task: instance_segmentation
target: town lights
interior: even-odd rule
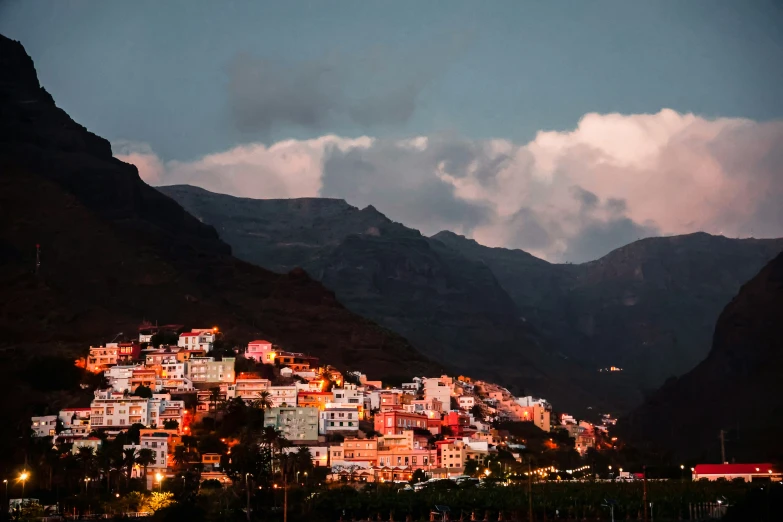
[[[486,469],[484,473],[488,478],[491,473],[492,472],[488,469]]]
[[[684,467],[684,465],[680,465],[681,470],[684,470],[685,465]]]

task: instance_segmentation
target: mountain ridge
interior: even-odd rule
[[[443,367],[420,355],[404,338],[346,310],[327,289],[299,269],[279,275],[234,258],[230,246],[220,239],[214,227],[200,222],[168,197],[141,181],[136,168],[113,157],[109,143],[72,120],[39,84],[33,61],[19,43],[0,35],[0,202],[0,278],[4,299],[0,322],[5,334],[0,344],[24,355],[27,350],[79,352],[89,343],[110,340],[118,331],[133,332],[143,317],[196,326],[218,324],[230,340],[241,344],[260,334],[292,350],[309,352],[338,367],[358,368],[378,378],[441,371]],[[36,266],[36,245],[40,246],[40,266]]]
[[[783,400],[780,396],[778,382],[783,369],[783,334],[781,330],[783,315],[783,254],[782,252],[741,288],[735,297],[725,306],[716,324],[711,350],[706,359],[685,375],[668,382],[642,405],[618,423],[621,433],[635,444],[653,451],[664,451],[683,458],[697,458],[707,462],[721,462],[719,432],[724,430],[726,443],[726,459],[752,462],[757,459],[783,460],[778,434],[783,426]]]
[[[527,340],[519,349],[548,351],[547,357],[571,361],[592,371],[611,366],[624,367],[637,395],[623,389],[636,402],[671,376],[684,373],[703,359],[709,348],[710,335],[721,306],[783,246],[783,240],[734,240],[702,233],[641,240],[619,248],[597,260],[581,264],[552,264],[523,251],[488,247],[446,230],[428,238],[382,215],[374,208],[359,209],[342,200],[328,200],[333,210],[327,218],[309,213],[305,204],[313,206],[315,199],[269,200],[240,199],[241,209],[233,197],[181,186],[158,187],[216,229],[243,259],[280,272],[298,265],[333,290],[353,310],[401,332],[418,344],[432,341],[412,334],[401,318],[379,311],[368,290],[363,296],[352,295],[358,284],[370,289],[369,283],[356,280],[358,267],[376,267],[408,253],[420,260],[423,251],[413,254],[417,244],[428,248],[442,266],[461,267],[454,273],[483,288],[486,292],[471,294],[472,305],[461,309],[464,317],[478,317],[487,312],[511,318],[505,326],[487,322],[483,335],[490,339],[510,323],[519,324]],[[454,321],[433,333],[435,344],[460,342],[443,330],[478,328],[478,324],[460,325]],[[515,340],[495,338],[481,353],[508,353]],[[465,350],[457,345],[450,353],[439,351],[436,345],[429,353],[434,357],[461,358]],[[273,217],[288,226],[284,235],[267,225]],[[417,292],[438,292],[425,279]],[[442,309],[448,305],[434,301],[429,310]],[[474,330],[470,335],[479,340],[482,334]],[[392,302],[405,303],[389,294]],[[428,309],[418,309],[419,316],[427,313]],[[329,256],[341,257],[339,263]]]

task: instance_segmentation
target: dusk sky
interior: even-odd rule
[[[228,194],[257,198],[338,197],[360,207],[372,204],[390,217],[429,235],[447,228],[489,245],[520,248],[552,261],[586,261],[641,237],[702,231],[734,237],[781,237],[783,228],[783,3],[754,1],[558,2],[233,2],[215,1],[117,2],[7,0],[0,4],[0,33],[21,41],[34,59],[41,83],[76,121],[111,141],[117,156],[138,166],[142,178],[152,185],[186,183]]]

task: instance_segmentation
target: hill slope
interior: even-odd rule
[[[283,272],[299,266],[337,293],[338,299],[351,309],[405,336],[424,354],[474,377],[491,378],[517,389],[542,394],[563,408],[616,407],[633,403],[633,392],[625,387],[620,393],[615,386],[624,379],[598,375],[592,367],[589,371],[552,352],[529,322],[521,318],[518,308],[484,263],[470,259],[440,241],[424,237],[417,231],[391,221],[372,207],[357,209],[340,200],[311,198],[288,200],[257,200],[227,196],[188,186],[171,186],[158,188],[179,202],[190,212],[204,222],[213,225],[241,258],[264,267]]]
[[[662,449],[687,457],[700,457],[706,461],[720,462],[719,430],[726,430],[726,460],[748,461],[767,459],[779,460],[783,458],[779,434],[783,424],[783,398],[780,393],[780,377],[783,373],[783,254],[780,254],[747,283],[721,313],[715,329],[712,348],[707,358],[689,373],[668,383],[619,425],[632,440],[656,449]]]
[[[441,232],[434,237],[472,259],[486,264],[526,317],[534,324],[568,356],[582,360],[596,367],[618,366],[625,369],[647,389],[655,389],[669,377],[679,375],[691,369],[706,357],[716,319],[722,308],[736,293],[742,284],[752,277],[783,248],[783,240],[731,239],[704,233],[643,239],[620,248],[595,261],[577,265],[561,265],[549,264],[522,251],[486,247],[450,232]]]
[[[230,338],[239,342],[261,335],[292,349],[311,352],[336,365],[361,369],[377,377],[435,371],[441,368],[416,352],[406,340],[346,310],[331,293],[300,270],[282,276],[235,259],[212,227],[200,223],[175,202],[142,182],[135,168],[113,158],[109,143],[72,121],[39,84],[32,61],[19,43],[0,36],[0,269],[2,346],[53,349],[56,345],[79,346],[106,341],[120,331],[132,335],[142,318],[198,326],[218,324]],[[36,243],[41,245],[41,267],[35,271]]]

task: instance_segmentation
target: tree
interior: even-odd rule
[[[143,385],[139,385],[132,394],[135,396],[151,399],[153,395],[151,388]]]
[[[475,404],[475,405],[471,407],[470,412],[476,420],[483,420],[484,418],[484,414],[482,406],[479,404]]]
[[[273,403],[270,395],[268,391],[263,391],[259,393],[257,398],[251,402],[251,406],[254,411],[260,412],[260,421],[258,425],[259,429],[264,427],[265,410],[273,407]]]
[[[77,458],[81,465],[83,473],[83,475],[85,478],[90,476],[94,470],[95,462],[95,457],[94,448],[87,446],[80,446],[78,449]]]
[[[305,446],[299,447],[295,456],[295,464],[296,470],[303,473],[311,471],[313,467],[312,462],[312,456],[309,448]]]
[[[220,387],[211,387],[210,390],[210,395],[209,400],[212,405],[211,410],[214,412],[212,416],[216,418],[217,414],[217,403],[221,400]]]
[[[132,475],[132,471],[134,466],[137,462],[137,457],[135,448],[129,448],[127,449],[123,449],[122,456],[122,465],[126,468],[126,472],[127,480],[130,481]]]
[[[464,472],[465,475],[476,476],[478,469],[478,461],[475,459],[470,459],[465,463]]]
[[[176,419],[172,419],[164,421],[163,425],[164,429],[178,429],[179,427],[179,423]]]
[[[148,498],[144,501],[144,511],[150,511],[155,512],[168,507],[174,504],[173,493],[169,492],[152,492]]]
[[[147,448],[142,448],[139,452],[136,459],[137,463],[143,467],[143,476],[146,484],[147,472],[147,467],[151,464],[155,463],[156,461],[155,453],[151,449]]]
[[[417,469],[416,469],[412,475],[412,477],[410,482],[413,484],[426,481],[427,479],[426,473],[423,469],[419,468]]]

